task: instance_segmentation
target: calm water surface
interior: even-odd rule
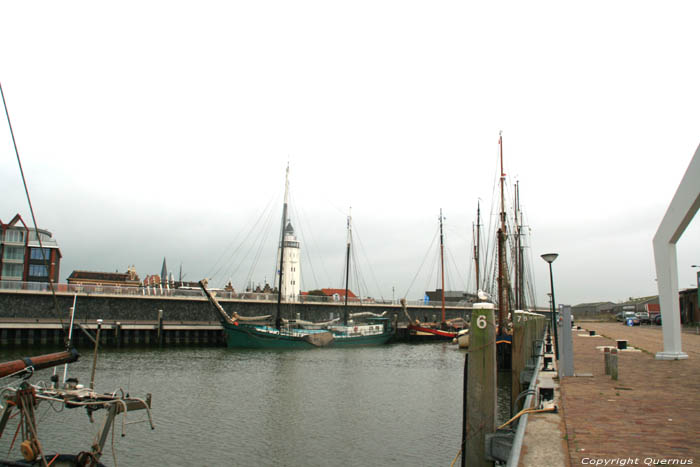
[[[126,426],[126,437],[121,438],[121,416],[118,420],[114,446],[118,465],[227,466],[408,466],[449,465],[460,448],[464,352],[449,344],[395,345],[353,349],[323,349],[300,351],[266,351],[211,348],[102,350],[99,357],[95,389],[106,393],[122,388],[138,398],[153,393],[154,432],[145,422]],[[47,451],[77,452],[88,449],[104,418],[98,411],[92,425],[82,409],[65,410],[59,414],[48,403],[39,405],[40,436]],[[92,352],[84,348],[80,362],[69,365],[69,376],[77,376],[82,384],[89,384]],[[56,349],[0,349],[0,361],[56,351]],[[0,458],[5,458],[17,423],[11,421],[0,443]],[[105,445],[104,464],[114,465],[111,437]],[[507,411],[509,378],[499,394],[499,404]],[[53,370],[41,370],[30,381],[48,380]],[[145,419],[145,411],[128,414],[128,422]]]

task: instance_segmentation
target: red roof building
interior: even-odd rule
[[[48,230],[29,228],[18,213],[9,223],[5,224],[0,219],[0,280],[11,280],[27,282],[49,282],[50,277],[52,282],[57,283],[59,278],[61,253],[57,243]]]
[[[324,289],[319,289],[327,296],[332,297],[336,295],[340,297],[339,298],[344,300],[345,296],[345,289],[322,288]],[[357,300],[357,296],[350,290],[348,290],[348,300]]]

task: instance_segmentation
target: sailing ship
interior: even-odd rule
[[[434,336],[432,340],[452,340],[456,338],[458,333],[457,331],[449,329],[445,314],[445,284],[444,261],[444,250],[443,219],[442,210],[441,208],[439,219],[440,243],[441,292],[441,320],[439,326],[428,323],[421,323],[418,319],[414,322],[409,320],[408,328],[412,335]]]
[[[349,214],[347,224],[348,229],[346,258],[347,264],[345,301],[344,306],[343,323],[336,325],[329,323],[303,325],[295,320],[286,320],[282,318],[281,308],[283,295],[284,257],[285,239],[283,234],[280,245],[278,294],[276,312],[273,323],[269,323],[264,317],[250,318],[237,315],[229,316],[214,296],[207,288],[207,280],[201,280],[199,284],[205,295],[219,315],[222,325],[227,336],[227,346],[235,348],[260,348],[305,349],[319,347],[342,347],[380,345],[387,343],[394,335],[395,329],[388,317],[382,316],[370,316],[364,324],[351,323],[347,305],[348,295],[348,281],[352,240],[351,217]],[[287,224],[289,181],[289,165],[286,171],[282,223],[283,229]]]
[[[514,291],[512,291],[507,260],[507,247],[506,243],[508,236],[506,218],[505,195],[505,177],[503,158],[503,135],[499,133],[500,171],[500,210],[499,227],[497,233],[497,276],[498,298],[497,333],[496,342],[498,367],[502,369],[510,369],[511,365],[512,323],[512,315],[511,310],[521,310],[526,307],[525,298],[525,283],[524,278],[525,272],[522,239],[522,213],[520,212],[519,185],[515,185],[514,221],[515,225],[514,232],[513,258],[514,274]]]

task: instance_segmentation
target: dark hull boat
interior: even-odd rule
[[[304,329],[288,327],[277,328],[270,326],[235,322],[223,322],[224,329],[227,335],[227,347],[241,348],[274,349],[308,349],[320,347],[344,347],[384,345],[395,335],[388,318],[369,318],[368,323],[355,326],[334,326],[327,329]]]

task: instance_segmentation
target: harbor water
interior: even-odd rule
[[[99,354],[95,390],[105,393],[121,389],[136,397],[153,394],[152,411],[156,428],[152,432],[147,423],[131,423],[146,419],[145,410],[129,413],[123,438],[121,415],[100,459],[105,465],[234,466],[403,466],[449,465],[460,448],[463,374],[465,352],[450,344],[395,345],[350,349],[321,349],[301,351],[240,350],[220,348],[132,349],[104,349]],[[65,409],[42,402],[38,408],[39,434],[46,452],[77,452],[89,449],[105,415],[97,411],[92,425],[83,409]],[[69,376],[77,377],[81,384],[89,385],[92,362],[92,351],[83,348],[81,360],[68,366]],[[499,420],[508,419],[510,375],[499,373]],[[58,349],[0,349],[0,361],[50,352]],[[17,423],[11,420],[0,442],[0,458],[6,458]],[[30,382],[49,381],[52,369],[38,371]],[[20,459],[16,446],[9,458]]]

